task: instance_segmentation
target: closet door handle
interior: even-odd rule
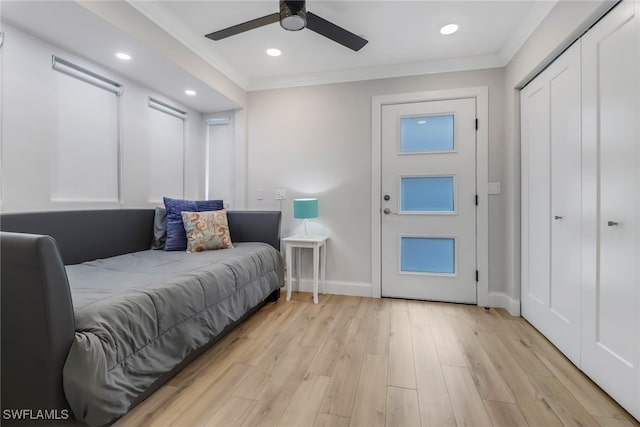
[[[607,224],[607,226],[611,227],[614,226],[618,226],[618,222],[612,221],[608,221]]]
[[[556,220],[560,220],[564,218],[561,216],[555,215],[554,218]]]

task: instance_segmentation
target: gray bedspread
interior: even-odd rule
[[[280,254],[271,246],[260,243],[238,243],[235,248],[189,254],[182,252],[144,251],[66,267],[73,298],[76,327],[75,337],[63,370],[63,381],[66,397],[76,417],[92,426],[103,425],[124,414],[136,397],[163,374],[171,370],[193,350],[202,346],[281,286],[283,282],[283,267]]]

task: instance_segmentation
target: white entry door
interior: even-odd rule
[[[382,110],[381,137],[382,173],[382,225],[381,234],[382,296],[467,303],[476,303],[476,99],[458,99],[391,105],[383,105]]]

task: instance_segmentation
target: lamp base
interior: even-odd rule
[[[305,236],[308,236],[308,228],[307,230],[308,224],[307,226],[308,222],[308,219],[305,218],[303,221],[304,228],[305,232]]]

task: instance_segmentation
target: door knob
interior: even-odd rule
[[[387,194],[385,195],[383,196],[385,197],[383,197],[385,201],[389,201],[390,200],[390,196]]]
[[[396,215],[396,212],[392,212],[390,208],[385,208],[383,211],[383,213],[387,215],[392,214]]]
[[[564,218],[561,216],[555,215],[554,218],[556,220],[560,220]]]
[[[607,225],[610,227],[614,226],[618,226],[618,222],[613,221],[609,221],[608,220]]]

